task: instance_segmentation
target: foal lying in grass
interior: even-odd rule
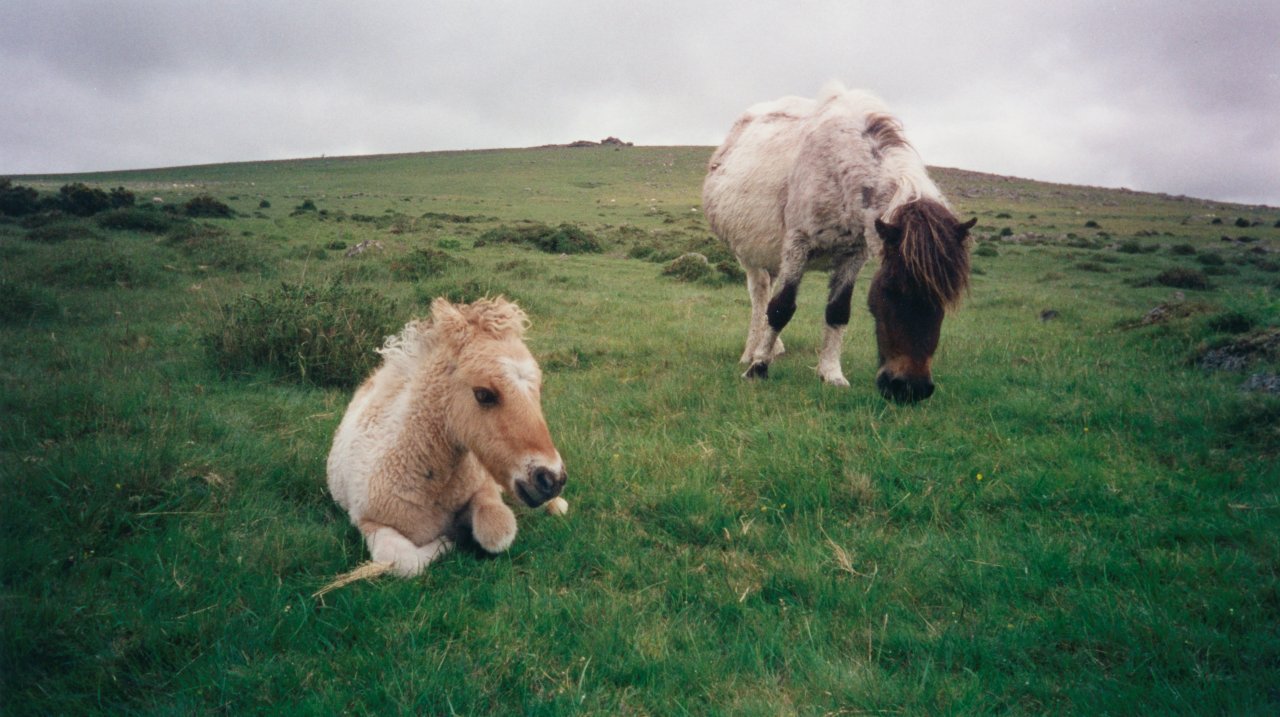
[[[459,531],[467,528],[484,551],[503,552],[513,543],[517,530],[515,516],[502,499],[503,488],[531,507],[545,505],[549,513],[563,514],[569,505],[559,496],[567,476],[551,437],[540,408],[541,371],[522,340],[528,318],[518,306],[499,297],[461,306],[435,299],[429,320],[409,322],[399,335],[389,338],[381,350],[384,362],[356,392],[335,435],[327,466],[329,490],[364,536],[373,559],[402,576],[414,576],[450,549]]]

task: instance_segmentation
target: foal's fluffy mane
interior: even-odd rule
[[[486,297],[469,304],[453,304],[443,297],[433,300],[430,318],[410,320],[398,334],[386,338],[382,347],[377,350],[387,364],[406,370],[416,365],[430,352],[437,347],[446,347],[456,352],[473,338],[483,336],[500,340],[506,338],[522,339],[529,322],[527,315],[516,304],[500,296],[492,298]]]

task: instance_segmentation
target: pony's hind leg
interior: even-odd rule
[[[749,364],[755,355],[758,343],[769,333],[767,318],[767,309],[770,298],[772,281],[768,272],[763,268],[746,269],[748,292],[751,300],[752,308],[747,339],[740,363]],[[780,337],[775,342],[769,358],[775,358],[786,352]]]
[[[446,538],[441,537],[419,547],[394,528],[366,521],[360,527],[366,539],[373,561],[390,563],[394,572],[403,577],[411,577],[420,574],[429,564],[449,551],[453,544]]]
[[[765,309],[766,322],[758,338],[750,360],[750,366],[742,377],[748,379],[767,378],[769,365],[776,355],[773,349],[779,342],[779,336],[794,314],[798,289],[803,276],[809,250],[802,236],[798,234],[789,234],[782,253],[780,270],[776,278],[778,287],[769,300]]]

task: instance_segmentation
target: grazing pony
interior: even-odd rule
[[[569,505],[559,496],[567,477],[545,422],[540,407],[541,371],[522,340],[528,318],[518,306],[498,297],[460,306],[436,298],[429,319],[410,322],[380,349],[384,362],[356,392],[336,432],[327,465],[328,489],[363,535],[374,561],[387,563],[401,576],[413,576],[450,549],[459,529],[469,527],[476,542],[491,554],[508,549],[517,533],[515,515],[502,499],[503,488],[532,508],[546,503],[548,512],[562,515]]]
[[[742,115],[711,159],[703,188],[704,209],[712,230],[727,243],[745,270],[753,309],[742,362],[749,366],[743,378],[767,378],[769,363],[784,350],[779,334],[794,314],[799,284],[807,268],[830,268],[825,334],[817,368],[822,380],[832,385],[848,386],[840,365],[841,342],[848,322],[853,284],[871,248],[880,249],[881,265],[869,291],[868,306],[874,318],[880,365],[876,383],[885,398],[909,403],[932,395],[931,364],[945,310],[956,304],[967,287],[969,275],[968,233],[977,221],[959,222],[901,131],[901,125],[876,97],[831,83],[816,100],[792,97],[755,105]]]

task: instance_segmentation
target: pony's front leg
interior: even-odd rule
[[[743,379],[766,378],[768,374],[768,367],[774,356],[773,347],[780,343],[779,334],[794,315],[798,290],[808,258],[808,248],[799,237],[789,236],[783,252],[780,271],[777,278],[778,288],[768,303],[765,313],[767,323],[754,348],[750,366],[744,374]]]
[[[517,532],[516,518],[512,510],[503,502],[500,491],[495,483],[487,480],[483,487],[473,496],[463,514],[463,520],[471,526],[473,536],[478,544],[489,553],[498,553],[507,550],[513,542]]]
[[[825,313],[826,324],[822,348],[819,355],[818,372],[823,381],[833,386],[848,387],[849,383],[843,374],[840,364],[843,338],[851,312],[851,298],[855,280],[865,260],[865,251],[858,251],[839,258],[833,267],[830,278],[828,302]]]

